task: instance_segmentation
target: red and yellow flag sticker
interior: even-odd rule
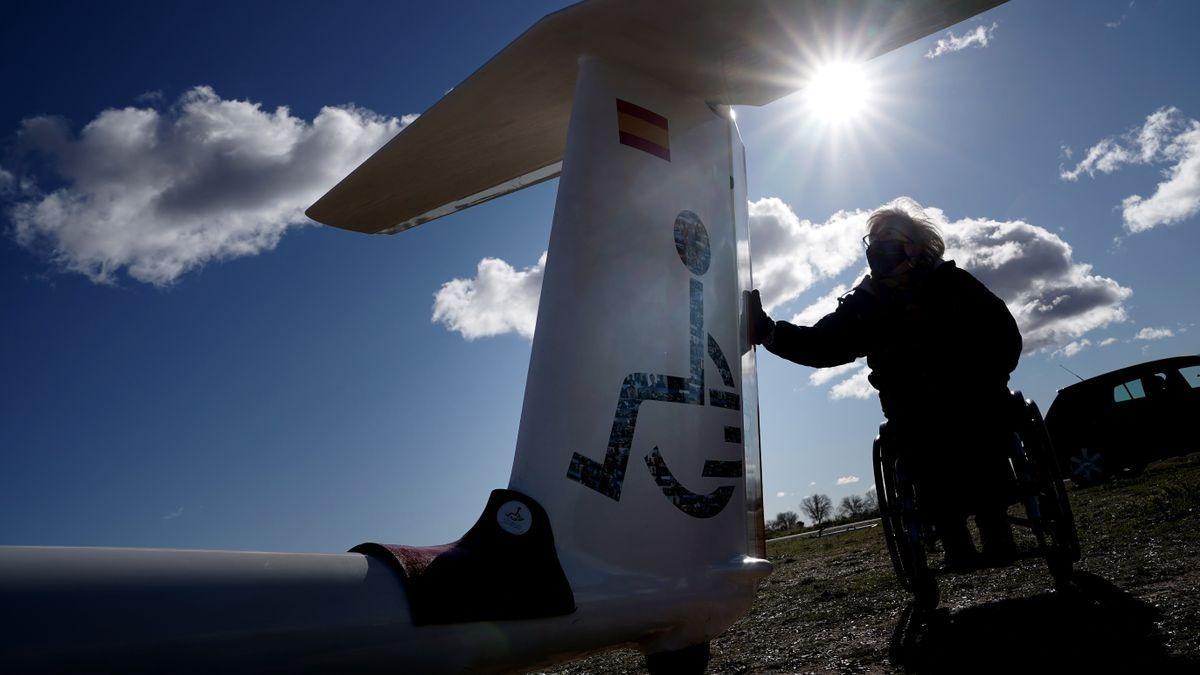
[[[618,118],[619,142],[669,161],[670,157],[668,123],[667,118],[644,108],[620,99],[616,99]]]

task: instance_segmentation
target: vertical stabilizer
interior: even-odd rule
[[[756,398],[746,395],[744,366],[754,369],[738,321],[741,292],[749,283],[748,267],[739,267],[739,249],[747,253],[742,147],[728,111],[595,59],[583,58],[580,66],[555,214],[510,488],[535,498],[550,515],[562,563],[578,597],[597,584],[646,584],[669,605],[670,588],[686,588],[689,598],[698,588],[719,584],[741,589],[748,606],[755,581],[770,568],[764,561],[752,562],[758,530],[747,514],[756,510],[761,523]],[[727,611],[714,611],[713,630],[723,630]]]

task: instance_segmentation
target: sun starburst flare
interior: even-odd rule
[[[830,62],[817,67],[804,89],[804,100],[808,111],[823,123],[833,125],[843,125],[851,123],[861,118],[868,108],[873,94],[873,87],[864,67],[860,64],[851,62]]]

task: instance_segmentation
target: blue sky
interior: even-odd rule
[[[291,3],[6,5],[0,24],[0,72],[8,93],[0,106],[2,233],[0,240],[0,378],[0,544],[99,545],[337,551],[367,540],[433,544],[455,538],[473,522],[491,489],[507,485],[530,346],[527,338],[552,214],[554,181],[393,237],[368,237],[306,224],[296,210],[500,48],[559,2],[320,5]],[[1047,408],[1056,389],[1072,381],[1060,363],[1086,376],[1145,359],[1197,351],[1195,253],[1200,247],[1199,52],[1191,35],[1200,7],[1191,2],[1041,2],[1016,0],[960,26],[873,60],[874,113],[838,129],[815,123],[799,95],[737,113],[747,150],[756,262],[775,317],[814,316],[839,285],[853,284],[865,263],[846,241],[865,212],[906,194],[944,225],[953,249],[1021,313],[1030,346],[1012,382]],[[837,498],[870,486],[869,443],[880,417],[876,398],[862,395],[854,368],[816,384],[806,368],[760,357],[763,446],[768,514],[795,507],[802,496],[818,490]],[[930,59],[938,41],[983,36]]]

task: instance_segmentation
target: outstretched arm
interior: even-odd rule
[[[828,314],[811,327],[797,326],[785,321],[777,321],[772,339],[763,345],[773,354],[797,363],[812,367],[829,367],[850,363],[867,352],[856,334],[859,330],[855,317],[845,310],[844,302],[835,312]]]
[[[797,326],[785,321],[772,321],[762,310],[755,290],[751,295],[752,327],[756,341],[778,356],[800,364],[812,367],[829,367],[848,363],[866,354],[867,330],[864,313],[866,298],[861,295],[866,293],[860,288],[839,302],[837,310],[825,316],[811,327]]]

